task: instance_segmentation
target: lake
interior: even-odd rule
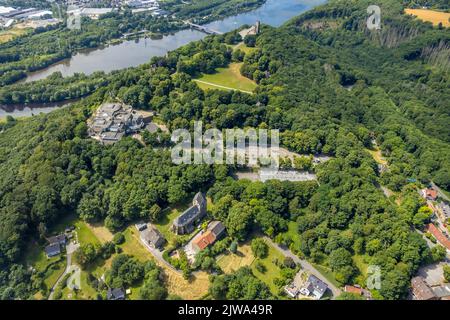
[[[70,76],[76,73],[84,73],[89,75],[96,71],[101,71],[108,72],[130,67],[134,67],[147,62],[154,56],[162,56],[169,52],[189,43],[203,38],[207,35],[198,31],[189,29],[180,31],[173,34],[164,36],[162,39],[154,39],[146,38],[124,41],[119,44],[109,46],[97,49],[81,51],[70,58],[57,63],[47,68],[29,74],[25,81],[28,82],[42,79],[55,72],[59,71],[64,76]],[[218,31],[227,32],[234,30],[245,24],[253,24],[258,20],[265,24],[277,27],[295,16],[312,8],[313,7],[326,2],[325,0],[267,0],[267,2],[256,10],[234,16],[207,24],[206,26]]]
[[[147,62],[154,56],[162,56],[169,52],[187,44],[192,41],[196,41],[205,38],[206,34],[198,31],[187,29],[165,36],[161,39],[144,38],[124,41],[118,44],[94,49],[80,51],[68,59],[63,60],[44,69],[29,74],[23,82],[29,82],[43,79],[55,72],[60,72],[64,77],[79,73],[91,74],[96,71],[110,72],[116,70],[137,66]],[[276,27],[281,25],[290,19],[318,5],[323,4],[327,0],[268,0],[265,4],[255,10],[230,17],[207,24],[206,26],[218,31],[227,32],[234,30],[245,24],[254,24],[258,19],[262,23]],[[7,115],[20,116],[28,116],[40,112],[48,112],[61,105],[43,105],[38,104],[13,107],[0,106],[0,118]]]

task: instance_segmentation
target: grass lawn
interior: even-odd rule
[[[56,224],[51,228],[52,234],[58,234],[64,232],[64,229],[70,226],[75,226],[78,237],[78,241],[82,244],[90,243],[95,244],[100,244],[107,241],[100,241],[94,232],[99,230],[104,231],[101,227],[93,227],[89,225],[85,222],[79,219],[76,214],[72,213],[66,215]],[[112,234],[111,237],[112,240]]]
[[[357,276],[355,280],[357,280],[355,282],[361,285],[363,285],[365,280],[367,276],[368,264],[365,260],[366,256],[362,255],[354,255],[352,258],[355,265],[359,271],[360,275]]]
[[[97,296],[97,291],[90,286],[87,281],[87,272],[83,271],[81,273],[81,277],[80,282],[81,290],[80,290],[76,293],[70,289],[66,286],[62,291],[62,300],[96,300]]]
[[[243,42],[240,43],[233,47],[234,50],[239,49],[245,53],[246,54],[247,54],[255,50],[257,48],[249,47]]]
[[[280,262],[284,262],[284,256],[270,244],[268,244],[269,249],[268,256],[263,259],[258,259],[260,258],[255,259],[251,265],[251,268],[255,276],[265,283],[266,283],[272,293],[276,296],[278,296],[278,288],[273,281],[277,278],[281,278],[281,269],[273,262],[278,259]],[[262,273],[257,270],[256,267],[257,262],[261,262],[267,269],[265,273]]]
[[[436,26],[440,23],[445,27],[450,27],[450,13],[425,9],[405,9],[405,13],[415,16],[421,20],[425,21],[432,22],[432,24]]]
[[[42,272],[47,270],[43,277],[46,288],[50,289],[55,283],[59,277],[64,271],[66,264],[65,256],[60,256],[49,258],[48,259],[41,245],[34,241],[30,241],[26,250],[26,253],[22,259],[22,263],[26,266],[31,266],[37,270],[37,272]],[[40,297],[44,298],[40,292],[36,297]]]
[[[79,243],[81,244],[85,244],[90,243],[95,245],[99,245],[102,243],[101,242],[95,235],[86,223],[80,220],[75,222],[75,225]]]
[[[159,231],[163,234],[168,243],[172,243],[175,239],[186,240],[190,238],[190,235],[179,236],[170,230],[170,228],[175,218],[179,216],[183,212],[192,204],[190,203],[185,204],[177,206],[164,211],[160,220],[154,224]]]
[[[104,225],[99,223],[97,224],[88,224],[84,223],[88,228],[101,243],[104,243],[112,241],[113,237],[113,236],[112,232],[107,229]]]
[[[288,225],[288,229],[285,234],[289,236],[289,238],[294,242],[290,245],[292,246],[299,251],[300,251],[301,240],[300,239],[300,235],[298,231],[298,223],[295,221],[289,221]]]
[[[63,273],[66,267],[66,263],[64,259],[63,261],[57,263],[53,265],[48,269],[46,273],[44,282],[46,286],[48,289],[52,288],[58,279]]]
[[[378,148],[372,150],[370,149],[366,149],[372,156],[374,159],[378,164],[387,165],[387,161],[384,158],[381,153],[381,150]]]
[[[331,269],[327,267],[320,265],[311,263],[325,278],[338,288],[342,286],[337,280],[336,282],[335,276]]]
[[[229,252],[221,256],[217,260],[218,264],[224,273],[232,273],[242,267],[251,265],[255,259],[252,253],[251,248],[249,244],[238,245],[237,253],[235,254]]]
[[[218,68],[216,73],[212,74],[204,74],[199,78],[194,80],[198,83],[197,84],[204,90],[213,89],[236,90],[246,92],[251,92],[258,86],[255,82],[245,77],[240,74],[240,68],[243,63],[231,63],[228,68]]]
[[[9,115],[13,117],[16,122],[23,120],[30,117],[31,116],[17,116]],[[6,120],[8,116],[8,114],[5,115],[1,116],[0,117],[0,123],[6,123]]]

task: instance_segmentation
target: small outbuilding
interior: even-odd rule
[[[125,293],[123,289],[119,288],[115,288],[113,289],[109,288],[107,292],[107,299],[110,300],[124,300],[125,298]]]

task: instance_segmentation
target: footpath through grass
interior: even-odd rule
[[[204,74],[199,78],[195,80],[200,87],[204,90],[212,89],[235,90],[244,92],[251,93],[257,88],[257,83],[245,77],[240,74],[240,69],[243,63],[232,63],[226,68],[218,68],[216,73],[212,74]]]

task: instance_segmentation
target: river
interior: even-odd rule
[[[206,34],[193,30],[187,29],[165,36],[161,39],[144,38],[124,41],[118,44],[106,46],[101,48],[81,51],[69,58],[61,61],[46,68],[29,74],[25,80],[27,82],[43,79],[55,72],[60,72],[64,77],[79,73],[91,74],[96,71],[109,72],[139,65],[148,62],[152,57],[165,55],[169,51],[174,50],[192,41],[196,41],[204,38]],[[244,24],[254,24],[258,19],[262,23],[277,27],[292,18],[318,5],[323,4],[327,0],[268,0],[265,4],[255,10],[227,18],[207,24],[207,27],[223,32],[227,32],[238,28]],[[23,116],[32,115],[35,108],[39,108],[39,112],[49,112],[53,108],[48,106],[32,105],[13,109],[0,106],[0,118],[6,115]]]

